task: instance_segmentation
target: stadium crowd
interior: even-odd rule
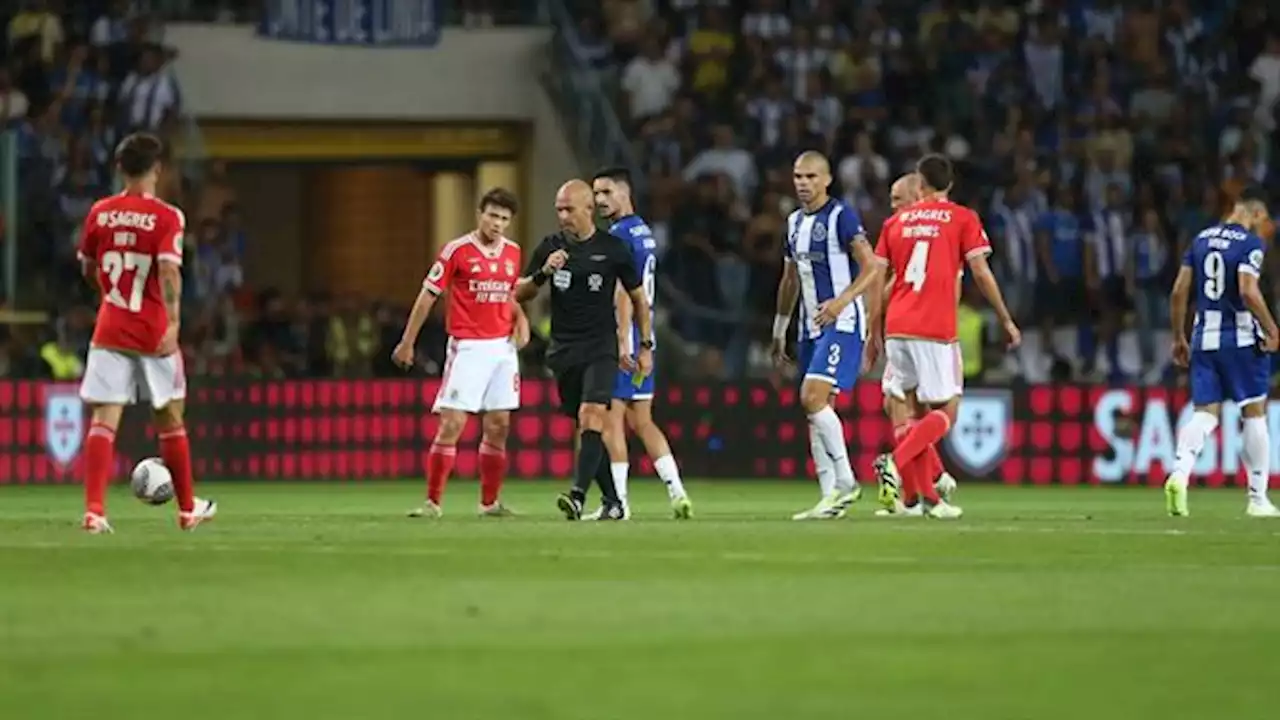
[[[1166,366],[1167,290],[1184,242],[1211,221],[1246,181],[1273,186],[1280,92],[1280,13],[1263,1],[945,0],[892,2],[819,0],[566,0],[581,24],[570,34],[583,67],[611,89],[649,190],[641,208],[662,245],[660,293],[667,352],[685,353],[687,373],[712,378],[768,373],[767,344],[786,213],[794,208],[789,169],[798,151],[816,147],[832,158],[836,194],[860,209],[872,238],[888,213],[888,183],[926,151],[944,151],[961,169],[957,198],[981,211],[995,246],[1002,281],[1030,338],[1022,355],[1006,358],[987,338],[982,307],[967,294],[961,324],[970,376],[1162,380]],[[182,131],[180,90],[167,71],[162,25],[125,2],[56,3],[31,0],[8,19],[7,55],[0,69],[0,104],[19,141],[23,297],[35,294],[58,318],[42,338],[14,338],[35,330],[0,325],[0,374],[43,374],[51,366],[38,350],[81,353],[93,318],[75,274],[73,237],[90,201],[110,188],[109,150],[120,133],[143,126],[171,136]],[[168,194],[187,209],[190,230],[185,337],[194,372],[249,371],[268,376],[395,372],[387,361],[403,308],[353,305],[341,298],[292,299],[246,288],[239,260],[245,243],[233,192],[215,166],[176,179]],[[501,3],[471,0],[460,5],[459,21],[475,26],[504,21]],[[440,345],[437,322],[426,329],[425,348]],[[214,13],[244,10],[246,3],[212,3]],[[1265,273],[1269,293],[1280,273]]]
[[[872,237],[888,212],[888,184],[926,151],[946,152],[961,168],[956,198],[981,211],[997,250],[1000,274],[1024,327],[1042,329],[1018,358],[970,352],[969,374],[1160,381],[1166,366],[1167,291],[1184,242],[1213,219],[1245,182],[1273,185],[1280,78],[1280,12],[1263,1],[957,0],[840,3],[835,0],[669,0],[580,3],[579,54],[612,88],[649,179],[648,217],[665,242],[665,299],[676,307],[672,326],[707,373],[732,375],[761,369],[781,255],[783,217],[796,206],[790,191],[790,163],[803,148],[822,148],[833,161],[836,194],[860,209]],[[982,314],[966,298],[966,346],[982,347]],[[1132,348],[1132,362],[1117,361],[1123,346]],[[1268,292],[1280,274],[1270,271]]]

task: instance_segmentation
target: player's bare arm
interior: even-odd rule
[[[850,253],[859,265],[859,276],[841,294],[820,305],[814,320],[820,325],[824,326],[835,322],[844,309],[860,295],[876,295],[865,291],[873,287],[879,288],[883,283],[878,279],[883,276],[884,266],[879,260],[865,236],[859,234],[850,244]],[[879,298],[871,298],[872,303]]]
[[[438,295],[425,285],[420,291],[411,309],[401,338],[392,354],[393,361],[402,368],[407,369],[413,367],[416,343],[422,327],[431,313],[437,299]]]
[[[634,349],[630,347],[630,331],[633,320],[633,309],[630,297],[620,281],[615,285],[615,312],[618,331],[618,339],[620,366],[623,370],[631,371],[635,369]]]
[[[521,305],[512,299],[513,321],[512,340],[518,350],[524,349],[530,341],[531,337],[531,330],[529,320]]]
[[[1189,363],[1190,353],[1190,347],[1187,335],[1187,311],[1193,279],[1193,273],[1191,267],[1182,264],[1175,279],[1170,295],[1170,316],[1173,341],[1172,350],[1172,356],[1174,363],[1185,368]]]
[[[163,301],[167,318],[167,324],[165,332],[156,353],[162,357],[170,355],[178,350],[178,342],[181,311],[182,280],[180,264],[161,259],[159,263],[159,279]]]
[[[784,265],[777,292],[776,311],[772,334],[771,355],[776,365],[781,366],[791,362],[786,353],[786,335],[791,316],[794,311],[798,299],[799,285],[797,271],[794,261],[789,258],[784,261]]]
[[[643,375],[648,376],[653,370],[653,356],[652,352],[653,340],[653,330],[649,303],[642,286],[638,285],[627,292],[633,306],[635,319],[641,340],[641,345],[637,352],[636,363],[638,371]]]
[[[1239,275],[1241,298],[1250,311],[1261,325],[1264,334],[1263,349],[1269,352],[1275,352],[1280,344],[1280,328],[1278,328],[1261,290],[1258,276],[1249,272],[1241,271]]]
[[[568,256],[567,250],[561,248],[551,252],[539,271],[529,276],[519,278],[516,283],[514,296],[517,302],[523,303],[536,297],[542,285],[546,283],[555,272],[564,266]]]
[[[996,313],[1009,340],[1008,347],[1012,349],[1018,347],[1021,342],[1021,334],[1005,303],[997,282],[989,264],[985,253],[972,253],[967,260],[976,285]]]

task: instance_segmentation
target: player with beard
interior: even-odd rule
[[[619,333],[619,353],[624,368],[618,370],[605,438],[611,463],[611,474],[626,517],[630,516],[628,497],[629,456],[626,439],[627,425],[641,439],[659,477],[666,486],[674,519],[689,519],[692,515],[692,504],[683,486],[678,467],[667,439],[652,417],[655,381],[655,372],[643,376],[635,372],[634,356],[643,338],[640,333],[629,296],[620,284],[614,294]],[[593,178],[593,192],[598,213],[610,223],[608,232],[624,241],[631,249],[643,292],[648,300],[651,326],[655,303],[657,267],[656,244],[649,226],[635,211],[631,194],[630,174],[625,168],[608,168],[597,172]],[[603,511],[602,507],[583,519],[597,519]]]

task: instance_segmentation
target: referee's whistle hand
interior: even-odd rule
[[[543,268],[543,272],[549,275],[562,268],[566,264],[568,252],[563,249],[557,249],[548,256]]]

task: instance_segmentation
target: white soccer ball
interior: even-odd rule
[[[171,473],[160,458],[151,457],[140,461],[133,470],[131,476],[131,486],[135,497],[147,504],[154,505],[161,505],[170,501],[174,496],[174,490]]]

